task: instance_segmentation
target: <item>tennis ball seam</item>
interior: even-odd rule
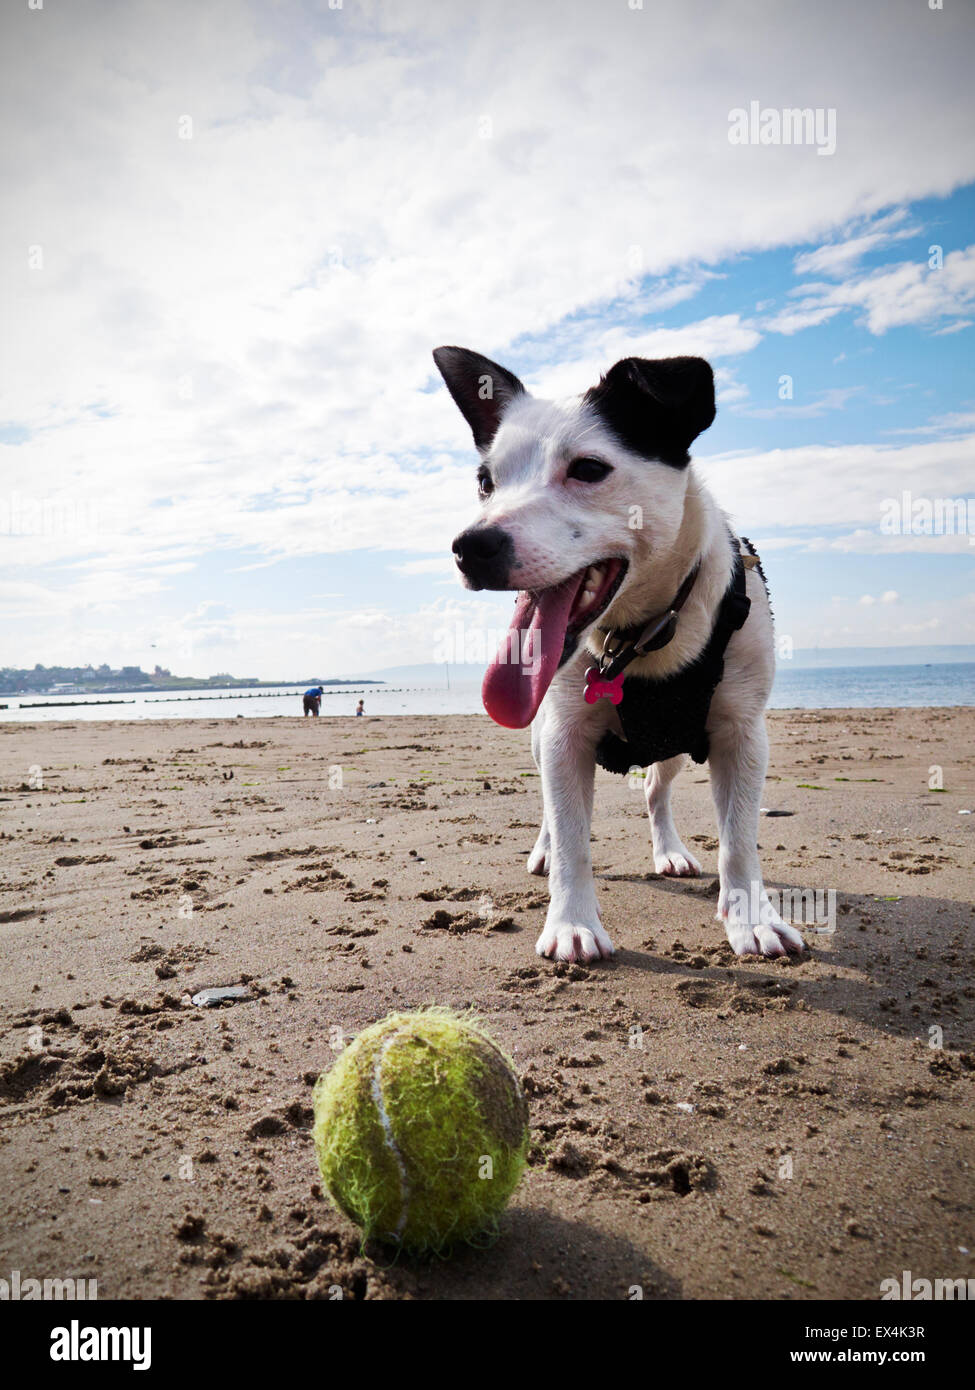
[[[390,1118],[385,1103],[382,1086],[382,1067],[387,1053],[392,1045],[406,1030],[401,1028],[390,1035],[376,1056],[371,1084],[371,1092],[384,1133],[387,1147],[395,1160],[400,1176],[400,1214],[394,1234],[397,1238],[401,1238],[408,1222],[411,1191],[407,1167],[402,1153],[395,1139]]]

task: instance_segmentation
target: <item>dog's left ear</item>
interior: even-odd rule
[[[692,441],[713,422],[716,414],[713,373],[709,364],[701,358],[687,356],[654,360],[631,357],[619,360],[586,395],[585,399],[627,447],[648,458],[657,459],[676,467],[684,467],[689,461],[688,449]]]
[[[503,412],[516,396],[525,393],[524,385],[512,373],[478,353],[455,346],[443,346],[433,350],[433,357],[455,402],[471,427],[477,448],[483,453],[487,451],[497,431]]]

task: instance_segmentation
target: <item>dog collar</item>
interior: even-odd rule
[[[666,675],[657,677],[629,674],[615,678],[622,688],[616,709],[617,727],[606,729],[596,747],[596,761],[608,771],[622,774],[688,753],[699,764],[709,756],[708,718],[712,699],[723,678],[728,647],[734,635],[745,624],[752,604],[746,591],[747,558],[757,558],[737,551],[739,543],[733,541],[734,559],[732,576],[714,613],[709,640],[690,662]],[[751,550],[749,543],[742,539],[741,548]]]
[[[692,590],[700,570],[699,559],[682,583],[667,609],[642,623],[606,632],[601,653],[595,666],[586,671],[585,699],[589,704],[604,696],[608,697],[614,705],[622,701],[622,675],[628,665],[640,657],[665,646],[673,639],[677,629],[678,616]]]

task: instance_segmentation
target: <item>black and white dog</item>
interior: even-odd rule
[[[481,460],[477,475],[481,515],[452,545],[467,588],[519,591],[511,629],[483,683],[484,708],[502,726],[532,728],[532,749],[542,782],[544,820],[527,868],[550,877],[550,905],[537,952],[566,962],[611,956],[614,947],[600,920],[591,866],[590,831],[596,761],[618,773],[650,767],[644,783],[656,872],[674,876],[699,875],[701,866],[681,841],[670,813],[671,784],[688,754],[709,762],[720,836],[718,912],[735,952],[775,956],[804,948],[800,933],[775,914],[762,885],[756,830],[769,749],[763,714],[774,671],[773,626],[763,575],[746,541],[747,555],[689,461],[688,447],[715,417],[713,371],[702,358],[622,359],[585,395],[560,403],[534,398],[512,373],[466,348],[440,347],[435,362],[472,431]]]

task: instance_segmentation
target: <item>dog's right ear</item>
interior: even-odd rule
[[[525,393],[525,387],[512,373],[478,353],[455,346],[442,346],[433,351],[434,360],[454,400],[471,428],[477,448],[482,452],[487,451],[497,431],[504,411],[516,396]]]
[[[635,452],[681,469],[689,462],[689,447],[695,438],[713,422],[716,413],[713,371],[709,364],[699,357],[681,356],[654,360],[631,357],[618,361],[584,397],[626,446]]]

